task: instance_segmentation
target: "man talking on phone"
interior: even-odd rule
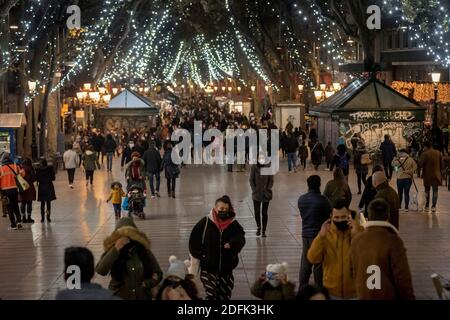
[[[350,254],[351,240],[360,230],[359,224],[355,219],[357,213],[348,209],[346,200],[342,198],[336,200],[333,204],[333,208],[331,218],[324,222],[318,235],[314,240],[307,254],[308,261],[313,264],[317,264],[321,263],[323,268],[323,285],[328,291],[332,300],[352,299],[356,298],[356,294],[354,282],[351,269]]]

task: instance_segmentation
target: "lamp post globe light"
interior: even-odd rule
[[[32,122],[32,141],[31,146],[32,160],[35,161],[38,157],[38,149],[36,137],[36,125],[35,118],[34,101],[34,97],[32,97],[31,102]],[[32,95],[35,93],[36,87],[36,81],[28,81],[28,85],[30,94]]]
[[[432,81],[434,84],[434,99],[433,122],[433,126],[436,127],[438,126],[438,109],[437,105],[438,95],[438,86],[440,81],[441,75],[441,73],[437,72],[433,72],[432,74],[431,72]]]

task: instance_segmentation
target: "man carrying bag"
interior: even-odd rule
[[[5,153],[2,161],[2,165],[0,168],[0,190],[6,195],[8,204],[8,213],[11,223],[10,230],[22,229],[22,224],[21,216],[18,203],[18,195],[20,190],[25,191],[30,186],[26,182],[23,184],[18,176],[22,177],[18,173],[21,169],[11,160],[10,153]]]

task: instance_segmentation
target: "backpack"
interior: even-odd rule
[[[343,155],[338,156],[340,157],[340,161],[342,170],[346,171],[347,170],[349,169],[349,162],[347,157],[347,153],[346,153]]]

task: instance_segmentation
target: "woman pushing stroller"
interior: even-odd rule
[[[138,152],[132,152],[132,160],[126,165],[125,176],[127,183],[127,195],[129,216],[133,214],[145,219],[145,215],[143,209],[145,206],[146,191],[145,174],[145,165]]]

